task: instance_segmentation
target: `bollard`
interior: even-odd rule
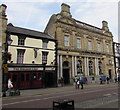
[[[53,103],[53,110],[74,110],[74,100],[70,99],[57,99],[59,100],[54,100]]]

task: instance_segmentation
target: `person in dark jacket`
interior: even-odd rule
[[[105,79],[107,80],[107,84],[109,84],[109,82],[110,78],[108,77]]]
[[[81,77],[79,77],[79,81],[81,86],[81,89],[83,89],[83,80],[85,80]]]

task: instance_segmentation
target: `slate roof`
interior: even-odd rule
[[[11,34],[18,35],[23,35],[28,36],[34,38],[36,38],[41,39],[39,38],[44,39],[55,40],[54,37],[51,36],[45,33],[33,30],[19,27],[16,27],[11,24],[8,24],[7,28],[7,32],[10,32]]]

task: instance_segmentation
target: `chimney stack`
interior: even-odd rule
[[[102,21],[102,29],[106,31],[109,31],[108,24],[108,22],[106,21]]]
[[[0,5],[0,16],[4,18],[6,18],[7,14],[6,16],[6,10],[7,6],[5,4],[1,4],[3,5]]]
[[[70,11],[70,6],[64,3],[61,5],[61,12],[62,16],[68,17],[72,17]]]

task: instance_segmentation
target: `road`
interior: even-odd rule
[[[76,90],[75,88],[70,89],[72,90],[68,90],[57,92],[51,92],[47,94],[37,95],[23,97],[7,98],[3,99],[3,102],[2,107],[5,108],[52,108],[52,104],[53,100],[60,99],[73,99],[75,103],[75,108],[107,108],[105,107],[112,108],[118,108],[118,87],[117,83],[116,85],[108,86],[106,83],[105,85],[88,88],[87,87],[82,90],[80,89]],[[114,106],[111,105],[114,104]]]

